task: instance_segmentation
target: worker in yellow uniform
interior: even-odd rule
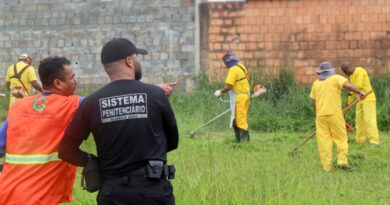
[[[6,86],[10,93],[9,107],[18,99],[23,97],[30,96],[32,88],[34,88],[42,93],[42,86],[38,83],[34,67],[31,65],[32,61],[32,57],[26,54],[21,54],[17,63],[12,65],[7,69],[6,78]]]
[[[363,98],[365,93],[354,86],[345,78],[335,73],[335,70],[329,62],[324,62],[320,64],[320,68],[316,72],[319,77],[313,84],[310,95],[316,114],[316,127],[317,143],[320,160],[324,170],[327,171],[332,171],[332,155],[333,141],[337,147],[337,164],[340,169],[349,170],[350,168],[347,157],[348,151],[348,146],[347,135],[344,118],[342,110],[341,95],[341,90],[345,88],[358,94]]]
[[[231,115],[229,127],[234,127],[236,141],[240,143],[245,141],[249,142],[250,138],[248,130],[247,113],[249,108],[250,100],[249,96],[250,92],[248,71],[244,65],[239,62],[239,58],[232,52],[227,52],[222,58],[223,61],[226,67],[229,69],[227,77],[225,81],[225,86],[221,89],[217,90],[214,94],[216,97],[220,97],[222,93],[229,92],[230,97],[230,101]]]
[[[365,143],[367,137],[372,147],[379,147],[380,144],[378,128],[377,129],[376,102],[376,97],[374,92],[369,95],[363,100],[357,104],[356,109],[356,119],[355,117],[356,125],[356,142],[360,144]],[[344,62],[341,67],[345,75],[349,76],[350,81],[353,85],[367,93],[367,92],[373,90],[370,81],[369,77],[366,70],[361,67],[354,67],[350,62]],[[351,93],[348,97],[347,103],[350,104],[355,96]]]

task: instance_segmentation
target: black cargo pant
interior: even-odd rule
[[[175,202],[173,194],[173,188],[171,184],[168,180],[164,179],[154,179],[146,178],[142,176],[126,176],[117,179],[109,180],[104,181],[101,189],[98,194],[97,199],[98,205],[175,205]]]

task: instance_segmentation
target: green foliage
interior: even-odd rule
[[[264,84],[268,90],[268,94],[262,99],[253,99],[251,102],[251,109],[249,115],[249,122],[252,129],[260,130],[269,132],[271,131],[282,130],[305,131],[303,130],[313,129],[314,123],[313,125],[314,114],[309,96],[309,88],[300,86],[294,81],[294,74],[292,71],[283,69],[279,74],[278,78],[274,78]]]
[[[390,89],[389,91],[390,85],[390,74],[385,74],[387,75],[378,76],[374,77],[371,81],[374,90],[376,95],[377,101],[377,117],[378,125],[379,129],[384,130],[390,130]]]

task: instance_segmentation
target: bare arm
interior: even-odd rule
[[[364,99],[365,95],[365,93],[361,90],[356,87],[352,84],[348,82],[346,82],[343,84],[343,88],[347,89],[358,94],[360,97],[360,99]]]
[[[227,84],[220,90],[222,94],[223,93],[230,91],[233,87],[232,85]]]
[[[34,80],[36,81],[31,81],[31,83],[32,87],[39,91],[40,92],[42,92],[42,88],[40,84],[39,85],[38,81]]]

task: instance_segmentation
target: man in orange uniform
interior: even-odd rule
[[[377,127],[376,104],[376,98],[375,93],[372,93],[363,100],[357,104],[356,109],[356,143],[363,144],[366,140],[366,135],[372,147],[379,147],[380,144],[378,128]],[[373,90],[370,81],[367,71],[361,67],[354,67],[350,62],[344,62],[341,67],[344,73],[350,78],[350,82],[358,88],[362,90],[366,93]],[[357,96],[350,93],[347,100],[348,104],[352,103],[353,98]]]
[[[33,204],[48,205],[57,204],[63,202],[70,202],[72,199],[72,190],[76,172],[76,167],[59,159],[58,156],[58,146],[66,127],[74,114],[80,103],[80,97],[73,94],[78,83],[69,61],[65,58],[57,57],[50,57],[43,60],[39,67],[39,75],[43,85],[43,93],[25,98],[21,100],[16,101],[10,109],[8,113],[7,141],[5,162],[2,175],[0,177],[0,204],[15,205],[26,205]]]

